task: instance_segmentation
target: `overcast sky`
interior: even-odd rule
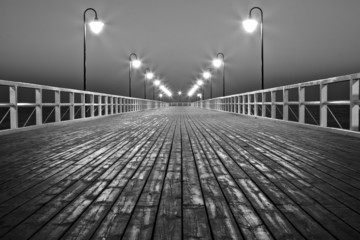
[[[265,88],[360,72],[360,25],[360,0],[198,0],[56,0],[0,0],[0,79],[79,89],[83,88],[83,11],[89,7],[95,8],[100,19],[106,24],[100,35],[88,34],[87,38],[88,54],[88,90],[92,91],[124,95],[128,96],[128,55],[134,51],[144,62],[145,67],[150,67],[161,77],[172,91],[188,91],[203,69],[209,66],[212,58],[219,52],[225,53],[227,95],[260,89],[260,31],[248,35],[242,28],[241,21],[247,17],[252,6],[259,6],[264,10]],[[143,78],[139,71],[133,73],[133,97],[143,97]],[[213,81],[213,96],[220,96],[222,92],[221,72],[216,72]],[[86,19],[91,20],[94,14],[89,11]],[[148,97],[152,93],[149,86]],[[259,16],[257,11],[253,16]]]

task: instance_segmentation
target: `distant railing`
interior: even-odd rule
[[[220,111],[277,119],[281,119],[285,121],[293,121],[303,123],[318,125],[322,127],[327,127],[347,129],[353,131],[359,131],[359,85],[360,73],[355,74],[313,81],[297,84],[250,92],[228,96],[199,101],[192,104],[192,106]]]
[[[189,102],[184,102],[186,101],[182,102],[168,102],[169,106],[191,106],[191,103]]]
[[[123,113],[139,111],[164,107],[169,106],[165,102],[127,97],[86,91],[24,83],[0,80],[0,129],[14,129],[31,125],[39,125],[51,122],[59,122],[68,120],[72,120],[80,118],[90,118]]]

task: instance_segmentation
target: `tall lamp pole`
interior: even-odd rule
[[[223,66],[222,72],[223,84],[223,96],[225,96],[225,63],[224,54],[220,52],[221,53],[218,53],[216,58],[212,60],[213,65],[215,68],[219,68],[219,67]],[[220,58],[221,55],[221,60]]]
[[[129,97],[131,97],[131,75],[132,67],[137,68],[139,68],[141,65],[141,61],[140,61],[135,53],[131,53],[129,56]]]
[[[86,22],[86,15],[87,11],[92,11],[95,13],[95,17],[94,20],[89,23],[89,24],[91,31],[95,33],[96,34],[100,33],[104,25],[101,21],[98,20],[98,18],[96,10],[92,8],[88,8],[84,11],[83,16],[84,29],[83,40],[83,48],[84,46],[83,53],[84,57],[83,66],[83,88],[85,92],[87,89],[86,80],[86,29],[87,31]]]
[[[212,80],[211,75],[212,77],[210,70],[206,70],[208,71],[203,72],[203,78],[206,80],[210,79],[210,100],[212,97]]]
[[[264,89],[264,42],[263,23],[263,12],[261,8],[259,7],[252,7],[249,13],[249,18],[243,22],[243,26],[246,31],[250,33],[254,32],[258,24],[258,22],[252,18],[252,11],[256,9],[260,11],[261,15],[261,29],[260,27],[261,33],[261,88]]]
[[[161,83],[162,82],[158,79],[157,78],[154,82],[153,87],[153,100],[155,100],[155,86],[159,86]]]
[[[146,81],[148,80],[152,80],[154,76],[154,73],[149,70],[151,69],[147,68],[145,71],[144,86],[144,99],[146,99]]]

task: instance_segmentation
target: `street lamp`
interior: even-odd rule
[[[204,81],[200,79],[197,80],[197,84],[202,90],[202,96],[204,96],[205,98],[204,91],[204,85],[203,87]]]
[[[158,79],[156,79],[155,81],[154,79],[153,92],[153,101],[155,97],[154,98],[155,94],[155,86],[159,86],[161,83],[162,82]]]
[[[253,7],[250,11],[249,13],[249,17],[248,19],[243,21],[243,26],[245,30],[246,31],[250,33],[254,32],[257,27],[258,23],[255,19],[252,18],[252,11],[256,9],[260,11],[261,15],[261,82],[262,80],[261,85],[262,89],[264,89],[264,46],[263,41],[264,37],[263,30],[263,12],[261,8],[257,7]]]
[[[154,73],[149,70],[151,69],[147,68],[145,71],[144,87],[144,99],[146,99],[146,80],[152,80],[154,76]]]
[[[140,61],[135,53],[131,53],[129,56],[129,97],[131,97],[131,73],[132,67],[136,69],[138,69],[141,65],[141,61]],[[134,56],[134,60],[133,58]]]
[[[205,80],[211,79],[210,80],[210,100],[212,97],[212,80],[211,76],[212,76],[209,70],[205,71],[204,71],[202,75]]]
[[[87,31],[86,24],[86,15],[87,11],[92,11],[95,13],[95,17],[94,20],[89,23],[90,28],[92,32],[96,34],[100,33],[104,25],[104,23],[98,20],[98,18],[96,10],[92,8],[88,8],[84,11],[83,15],[84,29],[83,41],[84,41],[83,47],[84,45],[84,57],[83,76],[83,87],[85,92],[86,90],[86,29]]]
[[[223,82],[223,96],[225,96],[225,71],[224,54],[222,53],[218,53],[216,58],[214,59],[213,59],[212,63],[215,68],[221,68],[219,67],[223,66],[222,72]],[[221,59],[220,57],[221,55]]]
[[[180,91],[178,93],[180,102],[181,104],[181,98],[182,92]]]

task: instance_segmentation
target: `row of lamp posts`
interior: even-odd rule
[[[264,46],[263,42],[264,37],[263,30],[263,12],[261,8],[257,7],[253,7],[249,12],[249,18],[243,21],[243,26],[246,31],[250,33],[254,32],[258,26],[258,22],[252,18],[252,12],[255,10],[259,10],[261,14],[261,77],[261,89],[264,89]],[[86,15],[87,11],[93,11],[95,15],[94,20],[89,23],[91,30],[96,34],[100,33],[104,25],[98,18],[96,10],[92,8],[87,8],[84,12],[83,16],[84,24],[84,64],[83,68],[84,72],[84,90],[87,91],[86,78],[86,21]],[[216,58],[211,62],[215,68],[219,68],[223,66],[222,72],[223,84],[223,96],[225,96],[225,57],[223,53],[218,53]],[[131,73],[132,67],[137,68],[141,67],[141,61],[137,57],[136,53],[131,53],[129,56],[129,97],[131,97]],[[212,98],[212,77],[210,69],[203,72],[203,78],[206,80],[210,79],[210,98]],[[149,80],[153,79],[154,75],[148,68],[145,73],[144,88],[144,98],[146,98],[146,79]],[[154,97],[154,89],[153,91],[153,99]]]
[[[244,20],[242,23],[244,30],[249,33],[253,33],[256,29],[259,23],[252,17],[252,13],[255,9],[260,11],[260,18],[261,22],[260,26],[261,42],[261,89],[264,89],[264,43],[263,22],[263,12],[261,8],[259,7],[254,7],[250,9],[248,19]],[[225,58],[224,54],[220,52],[217,55],[212,61],[212,65],[214,68],[218,68],[223,67],[222,71],[223,89],[223,95],[224,97],[226,93],[225,88]],[[212,98],[212,77],[211,70],[210,68],[208,69],[202,73],[202,77],[206,80],[210,80],[210,98]],[[204,97],[204,93],[203,92],[202,97]]]
[[[84,33],[83,37],[84,45],[83,43],[84,49],[84,54],[83,77],[83,88],[85,92],[87,89],[87,81],[86,68],[87,64],[86,59],[86,36],[87,30],[86,17],[86,13],[89,11],[93,11],[95,15],[93,20],[89,23],[90,28],[93,33],[98,34],[100,33],[104,25],[104,23],[99,20],[98,17],[96,10],[92,8],[88,8],[84,11],[83,15],[84,25]],[[135,69],[139,68],[142,64],[142,62],[140,61],[135,53],[131,53],[129,56],[129,97],[131,97],[131,79],[132,69],[135,68]],[[145,79],[144,80],[144,99],[146,99],[146,80],[151,80],[155,77],[153,72],[148,68],[146,68],[144,75]],[[153,91],[153,101],[155,97],[155,86],[160,86],[161,83],[159,79],[155,79],[157,80],[154,80]],[[159,97],[162,98],[162,94],[160,94]]]

